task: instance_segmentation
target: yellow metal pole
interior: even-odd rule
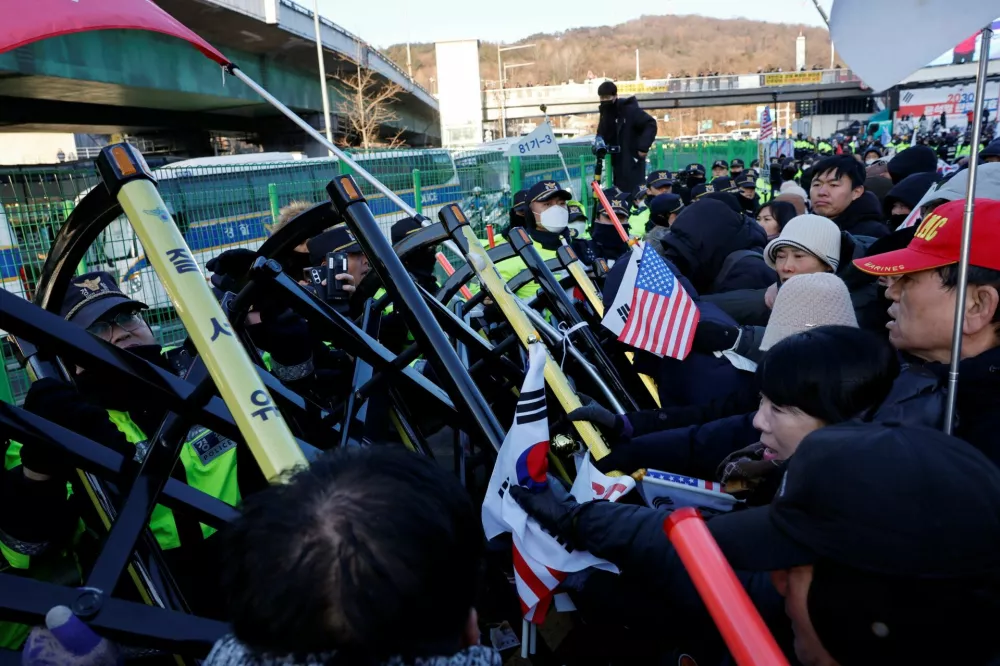
[[[494,301],[504,314],[520,340],[526,347],[531,343],[542,339],[523,312],[479,240],[474,233],[470,225],[464,223],[459,229],[466,242],[469,262]],[[562,407],[567,413],[583,405],[565,374],[548,351],[546,351],[544,374],[545,380]],[[599,431],[590,422],[574,420],[573,424],[594,459],[601,459],[610,453],[610,449]],[[460,215],[459,220],[466,220],[456,205],[452,208]]]
[[[140,179],[124,183],[119,190],[118,199],[145,249],[147,258],[161,280],[169,297],[253,454],[266,478],[273,481],[282,473],[308,464],[274,402],[261,381],[246,351],[235,336],[223,311],[211,292],[201,271],[170,215],[154,184],[148,180]]]

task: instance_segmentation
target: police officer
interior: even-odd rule
[[[640,239],[648,230],[650,213],[648,205],[651,200],[658,195],[671,192],[674,182],[669,171],[664,170],[651,173],[646,180],[646,187],[643,207],[629,218],[629,235]]]
[[[644,240],[660,255],[664,257],[664,250],[662,242],[669,233],[670,227],[684,207],[683,201],[677,194],[661,194],[649,202],[650,213],[649,228]]]
[[[522,189],[515,193],[513,200],[513,205],[509,212],[510,227],[521,226],[525,226],[525,219],[528,208],[527,196],[528,194],[528,189]]]
[[[729,165],[724,159],[718,159],[713,162],[711,174],[713,180],[720,177],[729,175]]]
[[[684,171],[686,179],[686,184],[682,187],[678,187],[675,191],[679,194],[686,205],[690,204],[692,200],[692,190],[698,186],[703,185],[706,181],[706,171],[704,165],[697,163],[688,164]]]
[[[571,236],[575,242],[578,240],[586,240],[590,239],[590,235],[588,227],[589,221],[585,211],[585,207],[580,201],[570,200],[567,204],[569,215],[568,223]]]
[[[149,436],[156,432],[166,414],[162,405],[151,403],[145,396],[115,386],[95,371],[77,369],[73,385],[56,378],[43,378],[33,383],[25,399],[25,409],[111,448],[135,462],[142,462],[150,447]],[[72,278],[64,298],[60,316],[106,342],[175,374],[183,374],[189,368],[193,358],[185,347],[165,349],[160,346],[141,313],[147,306],[124,295],[108,272],[93,272]],[[212,610],[215,564],[209,557],[205,539],[216,531],[159,505],[154,508],[149,525],[188,601],[197,609]],[[238,482],[236,442],[196,425],[188,432],[180,453],[178,470],[189,485],[235,507],[242,495]],[[15,472],[34,485],[24,485],[25,497],[38,497],[44,484],[51,484],[65,498],[65,487],[73,468],[55,451],[46,450],[36,444],[21,446],[13,442],[7,450],[8,467],[20,465]],[[64,514],[73,508],[69,503],[60,505],[48,519],[53,525],[69,524],[75,527],[78,516]],[[26,544],[16,568],[30,568],[35,560],[46,561],[34,544]]]
[[[744,160],[737,158],[731,160],[729,168],[729,176],[735,181],[744,172],[745,166]]]
[[[596,244],[598,254],[611,264],[623,254],[628,251],[628,243],[621,238],[612,220],[601,205],[591,232],[592,241]],[[623,227],[627,229],[630,210],[630,206],[627,196],[616,188],[608,188],[604,193],[616,217]]]
[[[568,203],[572,198],[572,194],[560,186],[556,181],[544,180],[537,183],[525,191],[523,225],[543,261],[555,258],[558,250],[564,243],[571,243],[572,237],[569,228],[569,216]],[[527,267],[519,257],[513,257],[497,264],[497,270],[507,283]],[[517,297],[527,300],[534,296],[538,288],[535,283],[528,283],[516,292]],[[497,239],[497,243],[506,242],[506,239]]]
[[[738,199],[745,214],[755,216],[759,206],[759,199],[757,193],[757,183],[755,178],[749,174],[744,174],[742,177],[736,180],[739,195]]]

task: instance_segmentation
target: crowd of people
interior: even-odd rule
[[[734,510],[706,516],[709,530],[788,660],[800,664],[1000,663],[994,629],[1000,613],[1000,187],[1000,139],[944,161],[957,170],[943,176],[939,151],[918,141],[885,146],[870,134],[850,142],[797,140],[793,155],[688,165],[678,172],[645,169],[656,123],[609,83],[601,86],[601,136],[612,146],[613,184],[590,210],[556,181],[542,181],[513,195],[508,230],[524,230],[544,260],[571,245],[611,303],[623,282],[630,246],[617,227],[657,252],[701,313],[690,354],[681,361],[634,350],[636,369],[655,379],[660,408],[620,413],[588,397],[568,418],[597,425],[611,447],[597,468],[639,476],[650,468],[721,483],[740,501]],[[205,663],[213,666],[354,664],[494,666],[510,655],[483,641],[482,632],[518,617],[509,539],[484,540],[479,504],[451,472],[430,458],[400,450],[384,425],[373,446],[334,449],[270,487],[241,466],[236,442],[199,426],[186,433],[176,477],[243,512],[220,532],[158,505],[148,526],[192,611],[229,622],[233,633],[218,642]],[[619,566],[621,575],[587,571],[563,581],[580,618],[548,646],[554,663],[728,663],[727,649],[663,527],[669,508],[603,501],[579,502],[553,477],[545,490],[511,487],[515,502],[566,547],[586,550]],[[82,521],[81,496],[65,492],[74,467],[58,448],[7,442],[5,472],[0,485],[0,551],[8,571],[77,585],[96,532]],[[115,450],[138,467],[167,412],[89,370],[76,369],[73,383],[52,377],[32,383],[23,408]],[[282,302],[256,301],[242,325],[269,372],[302,396],[326,396],[349,388],[354,363]],[[198,352],[189,343],[165,349],[142,317],[145,305],[126,296],[108,273],[75,276],[63,299],[61,316],[107,343],[181,376]],[[281,259],[284,270],[319,295],[327,292],[302,276],[332,253],[346,257],[331,306],[353,319],[382,290],[364,252],[345,224],[339,224],[302,242]],[[106,641],[85,642],[104,662],[59,639],[64,612],[47,628],[0,624],[3,647],[25,650],[25,663],[116,663]],[[978,179],[955,408],[947,408],[966,184],[974,169]],[[209,263],[217,295],[241,290],[256,253],[232,249]],[[387,308],[378,339],[397,354],[413,343],[404,321]],[[433,247],[404,258],[413,280],[435,292]],[[393,244],[422,228],[409,217],[391,228]],[[285,207],[276,231],[313,206],[307,201]],[[507,281],[526,268],[516,257],[497,266]],[[530,300],[538,286],[525,284],[516,295]],[[502,318],[487,300],[484,321]]]

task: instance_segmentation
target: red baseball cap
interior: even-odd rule
[[[888,276],[907,274],[959,263],[965,200],[957,200],[941,205],[923,219],[914,236],[906,248],[854,260],[855,267],[868,274]],[[1000,271],[1000,201],[976,198],[971,242],[970,265]]]

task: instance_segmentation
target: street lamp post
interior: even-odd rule
[[[319,6],[319,0],[314,0],[314,22],[315,38],[317,49],[318,64],[321,88],[326,136],[329,142],[333,143],[330,107],[326,78],[322,41],[320,29]],[[328,155],[332,156],[332,151],[328,151]]]
[[[502,138],[506,138],[505,98],[504,87],[504,83],[505,67],[502,62],[502,52],[509,51],[525,48],[530,48],[536,46],[533,44],[528,44],[519,46],[503,47],[498,45],[497,52],[498,63],[499,111],[500,129]],[[508,66],[512,68],[520,65]]]

